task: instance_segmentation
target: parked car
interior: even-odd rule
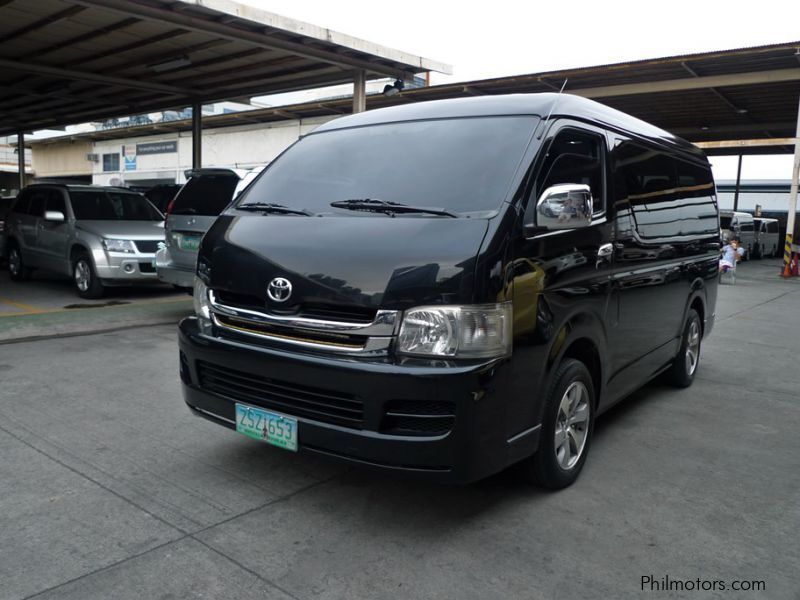
[[[748,213],[743,212],[722,210],[720,213],[720,228],[723,241],[727,241],[732,237],[736,237],[740,239],[741,246],[745,251],[744,260],[748,260],[751,258],[756,241],[755,228],[753,216]]]
[[[755,238],[754,255],[757,258],[770,257],[777,257],[780,253],[779,224],[777,219],[759,217],[754,219]]]
[[[662,130],[593,101],[569,95],[537,94],[442,100],[374,110],[329,121],[291,146],[217,219],[200,244],[194,292],[195,312],[179,324],[180,374],[185,402],[196,415],[281,448],[313,454],[364,467],[449,482],[473,482],[521,461],[521,471],[548,488],[561,488],[575,481],[587,458],[595,417],[662,372],[676,387],[690,386],[698,371],[701,343],[713,327],[718,283],[719,217],[711,168],[702,151]]]
[[[160,212],[165,213],[169,204],[175,197],[181,188],[181,184],[158,184],[146,190],[143,193]]]
[[[25,280],[34,269],[45,269],[71,276],[78,295],[85,298],[99,298],[108,286],[157,281],[153,260],[158,244],[163,242],[163,216],[143,195],[121,188],[82,185],[34,184],[21,191],[8,216],[7,241],[9,269],[12,281]]]
[[[180,190],[167,209],[165,228],[165,245],[156,254],[156,267],[159,280],[190,290],[192,290],[198,249],[202,237],[218,216],[237,194],[257,176],[261,169],[251,171],[235,169],[205,168],[186,171],[187,182]]]
[[[6,255],[5,248],[6,250],[6,244],[5,221],[15,198],[14,196],[7,196],[3,197],[0,197],[0,267],[5,263]]]

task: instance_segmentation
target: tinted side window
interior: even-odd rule
[[[594,213],[602,212],[605,206],[603,149],[604,141],[599,135],[573,129],[565,129],[557,134],[549,148],[543,162],[534,189],[536,199],[549,187],[560,184],[584,184],[590,187],[594,203]]]
[[[779,232],[778,223],[776,222],[769,222],[767,225],[767,231],[770,233],[777,233]]]
[[[55,190],[49,190],[47,197],[45,211],[56,211],[60,212],[66,216],[66,209],[64,197],[61,191],[53,189]]]
[[[197,177],[192,177],[184,186],[176,197],[171,213],[177,215],[189,215],[218,216],[231,201],[234,190],[240,178],[234,176],[218,176],[204,175]]]
[[[742,221],[740,224],[740,231],[745,232],[754,232],[754,225],[752,221]]]
[[[49,194],[50,190],[44,189],[36,189],[31,195],[30,204],[27,213],[28,214],[39,217],[43,215],[47,198]]]
[[[615,201],[622,205],[629,204],[633,226],[642,240],[652,241],[675,237],[681,234],[680,201],[676,193],[677,177],[675,161],[670,157],[658,151],[625,141],[618,145],[614,152],[614,177]]]
[[[699,235],[703,234],[716,235],[718,231],[717,219],[718,215],[718,210],[713,179],[710,168],[680,160],[676,160],[677,176],[677,184],[676,193],[683,202],[680,207],[680,235]]]

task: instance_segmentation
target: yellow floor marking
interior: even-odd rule
[[[9,313],[11,312],[1,313],[0,312],[0,316],[9,316],[33,314],[37,314],[41,313],[44,309],[39,309],[31,305],[21,303],[13,301],[3,297],[0,297],[0,304],[7,304],[14,307],[19,309],[24,312]]]

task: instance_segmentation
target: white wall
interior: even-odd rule
[[[138,181],[160,179],[169,180],[181,183],[185,182],[184,170],[191,168],[191,156],[192,148],[191,131],[163,135],[99,141],[95,142],[92,151],[99,155],[99,162],[94,164],[93,183],[103,185],[115,183],[115,179],[128,184],[134,184]],[[273,124],[255,124],[224,128],[204,130],[202,144],[202,167],[232,167],[247,168],[267,164],[302,135],[311,131],[333,117],[323,117],[311,119],[286,121]],[[126,172],[124,157],[121,153],[122,146],[164,141],[177,141],[177,152],[136,156],[136,170]],[[103,172],[102,155],[107,153],[120,153],[120,170],[115,172]]]

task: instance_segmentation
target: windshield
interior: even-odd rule
[[[332,208],[330,203],[351,199],[378,199],[410,205],[441,208],[461,213],[496,210],[506,195],[512,178],[538,121],[536,117],[502,116],[395,123],[322,132],[303,138],[266,169],[262,175],[241,195],[237,204],[257,202],[278,204],[319,214],[356,214],[344,208]]]
[[[143,195],[128,192],[105,190],[93,190],[91,191],[70,191],[70,197],[73,211],[77,220],[108,220],[163,221],[163,216]]]

